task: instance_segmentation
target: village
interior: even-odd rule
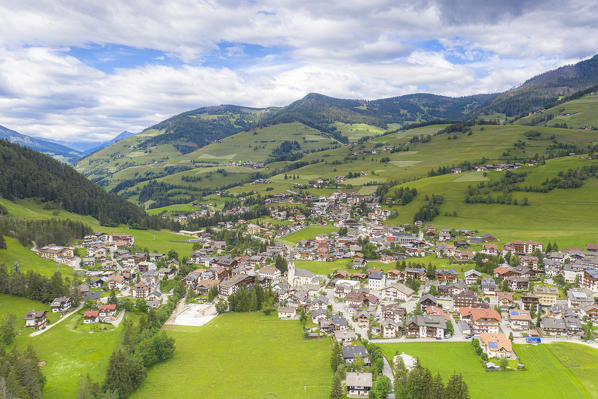
[[[275,312],[281,320],[301,320],[307,340],[329,336],[343,346],[343,358],[348,366],[358,359],[345,381],[350,397],[366,397],[373,378],[367,374],[369,359],[364,343],[450,341],[470,341],[488,370],[523,367],[513,349],[513,343],[537,343],[557,339],[595,342],[593,325],[598,324],[598,244],[588,243],[586,248],[557,249],[555,244],[518,240],[498,245],[499,239],[490,233],[459,229],[437,228],[419,221],[409,225],[390,226],[383,223],[391,215],[374,195],[360,195],[338,191],[327,197],[302,196],[296,193],[279,194],[266,199],[270,217],[266,220],[222,222],[212,229],[180,232],[195,248],[189,257],[179,258],[177,253],[140,252],[132,235],[96,233],[85,237],[73,247],[49,245],[35,250],[38,255],[74,269],[86,280],[80,289],[84,323],[111,323],[122,316],[114,303],[108,303],[110,295],[142,301],[151,309],[158,309],[171,295],[169,281],[182,281],[188,289],[187,301],[212,311],[212,316],[227,311],[230,298],[242,291],[248,292],[258,285],[275,298]],[[226,240],[215,239],[216,233],[231,229],[239,232],[250,242],[257,243],[264,251],[248,248],[241,254],[233,255],[235,248]],[[297,241],[291,246],[284,237],[318,226],[331,226],[333,231]],[[307,261],[311,264],[332,264],[345,259],[345,266],[326,274],[319,274],[294,264]],[[44,312],[34,310],[24,315],[26,327],[44,329],[48,325]],[[74,309],[70,297],[60,297],[51,302],[52,311],[64,314]],[[434,264],[419,260],[435,258]]]

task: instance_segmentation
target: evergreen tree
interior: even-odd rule
[[[430,399],[443,399],[444,397],[444,385],[442,379],[442,378],[438,372],[435,377],[433,379],[430,388]]]
[[[330,395],[330,399],[343,399],[345,395],[344,394],[340,378],[336,372],[333,378],[332,386]]]
[[[5,239],[3,235],[3,234],[0,233],[0,249],[7,249],[7,247]]]
[[[145,376],[145,368],[139,358],[133,355],[129,355],[121,349],[117,349],[112,354],[110,358],[105,381],[105,390],[117,391],[121,399],[125,398],[130,395],[133,391],[139,387]]]
[[[463,379],[462,375],[453,374],[450,378],[446,386],[445,390],[444,399],[469,399],[470,397],[467,385]]]
[[[332,371],[336,372],[337,369],[339,364],[338,359],[338,349],[337,349],[339,345],[338,342],[335,342],[332,349],[331,354],[330,362]]]
[[[7,346],[12,344],[16,335],[16,316],[13,314],[7,314],[2,322],[0,326],[0,340]]]
[[[77,399],[96,399],[100,392],[100,388],[98,384],[93,382],[88,373],[85,378],[82,374],[80,377],[77,393]]]
[[[116,305],[118,304],[118,300],[115,293],[114,289],[112,289],[110,295],[109,299],[108,300],[108,304],[112,304]]]

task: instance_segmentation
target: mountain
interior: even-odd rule
[[[57,143],[47,140],[24,135],[0,125],[0,139],[4,139],[9,141],[35,150],[51,156],[64,162],[73,163],[83,155],[81,152]]]
[[[523,116],[542,109],[564,96],[598,85],[598,54],[591,58],[572,65],[565,66],[541,74],[526,81],[520,86],[500,94],[478,109],[476,113],[480,115],[503,114],[509,117]]]
[[[125,139],[130,137],[134,135],[135,134],[127,131],[124,131],[112,139],[108,141],[102,143],[98,145],[96,145],[91,148],[85,150],[82,152],[86,155],[88,155],[100,150],[101,149],[109,146],[116,143],[117,142]]]
[[[71,167],[35,150],[12,143],[6,140],[0,140],[0,197],[10,200],[33,198],[48,202],[65,210],[83,215],[93,216],[103,224],[119,224],[144,225],[147,221],[147,217],[142,209],[131,203],[115,195],[109,194],[77,172]]]

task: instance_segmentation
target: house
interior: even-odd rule
[[[375,290],[381,290],[385,287],[386,277],[385,273],[382,271],[375,271],[377,272],[370,273],[368,276],[368,287],[370,291]]]
[[[314,309],[310,311],[310,313],[312,320],[313,323],[316,324],[318,323],[320,319],[323,319],[327,317],[327,310],[321,309]]]
[[[461,308],[460,313],[461,319],[470,321],[471,323],[473,333],[477,335],[483,332],[500,333],[500,328],[501,316],[495,309],[475,308]]]
[[[594,325],[598,324],[598,304],[589,304],[584,306],[580,309],[580,313],[582,317],[587,317],[589,321],[591,321]]]
[[[125,280],[124,276],[120,275],[113,275],[108,277],[108,288],[111,290],[122,290],[125,286]]]
[[[381,305],[381,318],[384,320],[391,320],[397,323],[401,323],[406,313],[406,310],[395,303],[388,305]]]
[[[435,274],[436,280],[441,283],[445,282],[449,283],[453,283],[457,281],[458,280],[458,276],[459,274],[457,270],[453,269],[438,269]]]
[[[482,244],[482,248],[481,253],[487,255],[494,256],[498,256],[498,245],[494,244]]]
[[[351,345],[356,339],[357,341],[357,336],[355,332],[352,330],[347,330],[343,331],[336,331],[334,332],[335,340],[340,343],[344,345]]]
[[[567,327],[565,319],[546,317],[541,320],[540,327],[544,335],[567,335]]]
[[[235,293],[239,288],[243,286],[247,286],[253,284],[255,280],[254,276],[243,274],[237,274],[228,279],[222,281],[219,285],[219,294],[225,297],[227,297]]]
[[[469,324],[464,320],[459,320],[457,323],[458,326],[464,336],[468,336],[472,335],[471,328]]]
[[[433,296],[429,294],[425,294],[420,298],[419,302],[421,306],[422,311],[426,312],[425,311],[426,307],[429,306],[437,306],[438,304],[438,300]]]
[[[424,338],[443,338],[447,325],[446,319],[442,316],[434,315],[426,315],[422,316],[407,317],[405,328],[406,333],[409,337]]]
[[[423,268],[408,268],[410,267],[406,268],[402,271],[402,280],[416,279],[422,281],[426,280],[426,270]]]
[[[568,303],[568,307],[576,311],[577,311],[587,306],[592,305],[595,303],[594,297],[592,293],[589,289],[585,288],[572,288],[567,291]]]
[[[491,296],[495,295],[496,291],[497,291],[497,287],[496,283],[494,279],[490,277],[483,277],[481,281],[481,286],[483,294]]]
[[[539,242],[531,241],[523,241],[519,240],[519,241],[510,242],[505,244],[505,247],[512,248],[514,253],[521,255],[531,254],[536,251],[543,251],[543,244]]]
[[[52,312],[58,312],[62,313],[65,312],[71,308],[72,306],[71,298],[63,296],[64,297],[59,297],[54,299],[51,304],[50,307],[51,305]]]
[[[482,274],[478,271],[474,269],[471,269],[464,272],[464,279],[466,284],[470,286],[476,284],[478,279],[481,278]]]
[[[399,300],[404,302],[409,301],[412,297],[415,291],[412,289],[401,283],[396,283],[382,289],[382,297],[385,299],[392,300],[394,301]]]
[[[598,293],[598,269],[586,269],[583,274],[581,285],[586,288],[590,290],[594,293]]]
[[[395,338],[397,335],[399,331],[399,326],[397,323],[390,319],[386,319],[381,323],[382,331],[382,336],[385,338]]]
[[[456,310],[462,307],[471,307],[477,303],[478,299],[477,295],[473,291],[469,290],[465,290],[453,296],[453,305]]]
[[[29,328],[44,329],[47,324],[46,311],[29,311],[24,317],[25,327]]]
[[[514,330],[528,330],[531,326],[532,319],[529,311],[520,309],[514,309],[509,311],[509,317],[511,328]]]
[[[134,286],[132,290],[133,292],[133,296],[136,298],[146,298],[149,294],[151,290],[151,289],[150,285],[143,281],[138,283]]]
[[[557,287],[553,286],[534,286],[533,289],[534,295],[538,297],[539,303],[542,306],[551,306],[555,304],[557,300],[559,295],[559,291]]]
[[[339,315],[333,315],[330,320],[333,326],[335,331],[342,331],[347,330],[348,326],[348,322],[347,321],[343,316]]]
[[[516,357],[513,351],[511,341],[507,338],[505,334],[501,333],[480,333],[480,345],[483,351],[483,352],[487,354],[488,358],[515,359]]]
[[[359,345],[355,346],[344,346],[342,349],[342,355],[346,365],[351,364],[354,360],[356,356],[360,356],[364,361],[364,365],[368,366],[370,365],[369,356],[367,351],[363,345]]]
[[[296,308],[292,307],[279,307],[278,310],[278,317],[281,319],[291,319],[295,317],[296,312]]]
[[[434,315],[441,316],[445,318],[445,320],[450,321],[450,317],[442,308],[438,307],[428,306],[426,309],[426,314],[429,315]]]
[[[529,290],[530,284],[529,279],[530,278],[521,276],[515,275],[511,276],[508,276],[502,281],[506,281],[510,289],[516,291],[525,291]]]
[[[98,316],[100,322],[110,322],[115,315],[116,313],[116,304],[107,304],[103,305],[99,305],[99,312]]]
[[[347,397],[352,398],[369,398],[369,392],[372,387],[372,373],[352,372],[347,372],[346,377]]]
[[[523,309],[538,312],[540,306],[539,299],[536,295],[530,294],[526,295],[521,295],[521,301]]]
[[[512,292],[508,292],[498,291],[500,292],[496,292],[496,294],[498,305],[501,309],[507,309],[513,306],[514,295]]]
[[[85,311],[83,317],[83,321],[85,324],[98,323],[99,319],[99,311],[97,310],[87,310],[89,311]]]
[[[100,302],[101,298],[101,292],[99,291],[89,291],[84,293],[83,298],[84,301],[89,300],[90,300],[93,302]]]
[[[353,318],[353,319],[357,324],[358,326],[363,327],[367,327],[369,324],[370,315],[368,311],[366,310],[358,310],[354,313]]]
[[[261,268],[260,268],[257,273],[258,277],[267,278],[265,279],[272,280],[278,279],[282,276],[280,270],[275,267],[270,266],[266,266]]]

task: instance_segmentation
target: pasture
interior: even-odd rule
[[[264,398],[307,399],[328,397],[332,375],[329,364],[331,346],[329,340],[325,339],[308,341],[303,339],[299,321],[279,321],[275,315],[266,316],[261,313],[227,313],[220,315],[204,326],[196,327],[168,326],[167,333],[176,339],[176,350],[173,358],[152,368],[141,387],[131,398],[199,397],[207,399],[232,398],[260,399]]]

